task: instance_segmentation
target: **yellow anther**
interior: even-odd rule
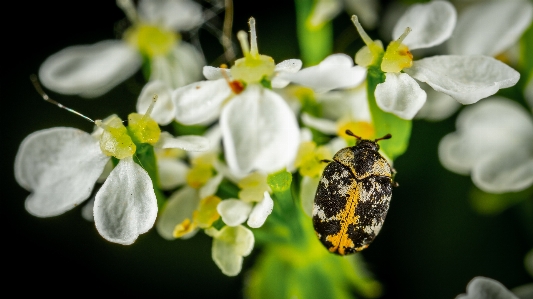
[[[299,172],[302,176],[315,177],[319,177],[327,164],[321,161],[333,158],[330,152],[326,147],[320,146],[317,147],[313,141],[310,141],[301,143],[298,151],[296,160],[294,165],[299,168]]]
[[[411,31],[411,30],[408,26],[403,34],[395,41],[392,41],[388,46],[383,57],[381,65],[381,70],[385,72],[390,72],[395,73],[399,72],[405,68],[408,68],[412,66],[413,56],[406,45],[402,44],[402,42],[405,38]]]
[[[197,210],[193,212],[193,222],[197,224],[198,227],[202,228],[206,228],[211,227],[213,223],[221,217],[217,211],[217,206],[222,200],[218,197],[213,195],[205,198],[200,201],[199,206]]]
[[[109,118],[104,122],[96,119],[95,124],[104,130],[100,138],[100,147],[103,153],[108,156],[113,156],[118,159],[121,159],[133,156],[136,150],[136,147],[128,133],[128,131],[122,123],[121,119],[115,116],[116,117]]]
[[[213,177],[214,173],[213,168],[213,164],[216,158],[215,154],[210,153],[204,154],[197,157],[191,161],[192,167],[188,172],[186,178],[187,184],[191,187],[197,189],[203,186],[207,181]]]
[[[249,26],[250,24],[251,42],[251,47],[248,46],[248,36],[246,32],[240,31],[237,36],[241,44],[244,57],[235,61],[235,65],[231,67],[231,75],[236,80],[241,80],[247,83],[255,83],[259,82],[265,78],[269,79],[274,72],[275,66],[274,60],[270,57],[265,55],[260,55],[258,51],[256,31],[255,28],[255,19],[250,17]]]
[[[160,128],[156,121],[151,118],[150,115],[157,100],[157,95],[154,95],[152,102],[149,107],[146,113],[143,115],[136,113],[131,113],[128,117],[128,128],[135,142],[152,144],[153,145],[159,140],[161,132]]]
[[[175,32],[166,30],[159,27],[145,24],[139,24],[129,28],[124,35],[124,39],[130,44],[138,48],[140,52],[150,58],[157,56],[165,55],[171,51],[175,44],[179,42],[180,38],[179,34]]]
[[[242,179],[238,184],[241,189],[238,195],[240,199],[246,202],[259,202],[264,199],[264,191],[269,191],[269,187],[267,183],[267,176],[263,174],[258,172],[254,172]]]
[[[187,218],[181,223],[175,226],[173,233],[173,235],[175,238],[179,238],[193,231],[197,227],[196,223],[192,222]]]

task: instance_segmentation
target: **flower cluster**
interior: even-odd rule
[[[318,29],[338,14],[342,7],[357,12],[351,19],[364,45],[353,57],[343,53],[329,53],[319,64],[303,67],[305,60],[289,59],[276,63],[272,57],[259,53],[255,18],[249,18],[249,33],[240,30],[237,35],[244,57],[218,66],[207,65],[200,50],[183,40],[181,33],[197,28],[205,22],[201,5],[190,0],[118,0],[117,4],[125,13],[129,26],[119,39],[69,47],[52,55],[41,64],[39,77],[45,87],[58,93],[89,98],[100,97],[142,69],[146,81],[136,98],[136,113],[131,113],[125,122],[116,114],[95,122],[93,133],[65,127],[49,128],[32,133],[23,140],[16,157],[14,170],[17,183],[30,192],[25,203],[26,211],[39,218],[60,215],[87,201],[83,218],[93,221],[99,234],[110,242],[129,246],[153,227],[165,240],[188,239],[201,232],[212,238],[212,259],[225,275],[234,276],[242,272],[244,258],[258,245],[265,250],[248,281],[257,287],[250,292],[267,289],[272,278],[265,276],[270,270],[290,278],[299,276],[302,267],[310,277],[325,277],[326,272],[337,269],[330,297],[347,296],[353,287],[366,297],[378,297],[382,286],[367,273],[360,257],[337,259],[322,248],[316,237],[310,217],[319,180],[326,165],[339,150],[355,144],[355,139],[374,139],[390,133],[393,137],[378,150],[391,165],[408,148],[413,118],[444,119],[462,105],[468,105],[457,116],[456,131],[445,136],[438,147],[441,163],[450,170],[462,174],[471,174],[475,186],[488,193],[518,192],[533,186],[533,78],[529,78],[523,94],[531,109],[496,93],[518,84],[521,74],[509,61],[497,56],[513,45],[532,21],[533,4],[517,0],[510,5],[480,3],[459,13],[451,2],[437,0],[409,6],[397,20],[386,48],[380,40],[374,40],[364,31],[377,25],[377,6],[366,1],[315,1],[304,24]],[[474,278],[461,298],[475,298],[482,292],[509,293],[500,283],[486,278]],[[516,22],[496,25],[490,35],[477,39],[476,34],[497,11],[508,17],[516,15]],[[288,280],[279,287],[292,297],[304,297],[305,289]],[[78,113],[52,100],[37,86],[45,100],[72,112]],[[441,51],[439,55],[425,57],[423,49]],[[473,12],[481,8],[486,12],[482,18]]]

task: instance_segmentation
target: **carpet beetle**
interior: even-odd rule
[[[336,153],[332,161],[325,160],[328,164],[324,170],[319,182],[314,201],[312,215],[314,229],[321,243],[331,252],[340,255],[350,254],[367,248],[379,232],[385,219],[389,206],[393,187],[398,185],[393,180],[393,169],[384,157],[380,156],[378,141],[391,138],[390,134],[374,140],[363,139],[347,130],[347,134],[358,139],[355,146],[343,148]]]

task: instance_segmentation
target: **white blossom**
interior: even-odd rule
[[[123,40],[104,40],[91,45],[78,45],[68,47],[50,56],[44,61],[39,70],[39,78],[46,87],[56,92],[71,95],[77,95],[87,98],[97,97],[107,92],[131,76],[139,70],[142,64],[142,56],[149,57],[151,73],[149,80],[161,80],[170,87],[175,88],[192,82],[200,77],[201,67],[204,63],[202,55],[191,45],[182,41],[178,32],[188,30],[201,24],[202,20],[200,4],[186,0],[177,1],[171,0],[140,0],[137,10],[131,0],[118,0],[117,4],[123,9],[132,24],[125,33]]]

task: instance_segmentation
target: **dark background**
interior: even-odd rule
[[[16,183],[13,176],[13,161],[19,145],[25,136],[37,130],[57,126],[69,126],[91,131],[92,123],[42,101],[30,83],[29,77],[48,56],[68,46],[79,44],[88,44],[115,37],[114,24],[125,17],[114,1],[61,1],[10,2],[11,8],[4,7],[1,80],[2,114],[2,202],[4,269],[3,281],[4,291],[24,295],[132,295],[241,298],[244,270],[238,277],[225,277],[211,259],[211,239],[202,233],[189,240],[165,241],[153,230],[143,235],[131,246],[114,245],[100,237],[93,224],[81,219],[81,206],[57,217],[41,219],[30,215],[24,210],[24,200],[29,193]],[[379,236],[370,248],[362,253],[371,271],[385,286],[384,298],[453,298],[464,291],[469,280],[478,275],[494,278],[510,289],[532,281],[523,266],[524,254],[533,247],[531,228],[527,232],[518,206],[494,216],[481,216],[470,207],[467,198],[472,184],[469,177],[456,175],[444,169],[437,159],[437,142],[446,134],[455,130],[454,117],[439,123],[414,121],[412,136],[408,151],[395,162],[400,187],[395,189],[387,220]],[[256,17],[260,53],[272,56],[276,62],[299,56],[295,29],[294,6],[292,1],[263,1],[254,3],[240,0],[235,2],[234,32],[248,29],[247,21],[250,16]],[[134,110],[139,74],[95,101],[49,93],[52,98],[93,118],[102,118],[114,112],[123,117]],[[200,30],[200,36],[209,64],[222,54],[222,49],[213,35],[206,30]],[[342,32],[351,25],[348,14],[342,13],[334,23],[336,32]],[[254,256],[245,258],[245,268],[251,266]],[[354,55],[355,47],[348,55]]]

